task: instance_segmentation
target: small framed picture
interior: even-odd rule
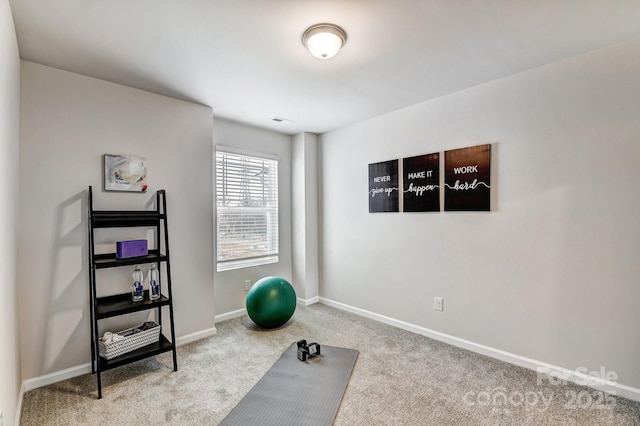
[[[144,158],[134,156],[105,154],[104,155],[103,167],[104,171],[104,191],[111,191],[137,192],[144,193],[147,191],[147,170]]]

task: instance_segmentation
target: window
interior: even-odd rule
[[[217,271],[222,271],[278,262],[278,159],[245,154],[230,148],[217,148],[216,150],[216,191],[217,215],[216,219],[217,245]]]

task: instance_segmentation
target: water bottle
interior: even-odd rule
[[[133,302],[137,302],[142,301],[144,297],[143,286],[143,274],[139,266],[137,264],[132,275],[132,298]]]
[[[158,271],[154,262],[150,268],[148,275],[149,289],[149,299],[153,301],[160,298],[160,285],[158,275]]]

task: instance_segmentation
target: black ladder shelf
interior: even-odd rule
[[[88,221],[89,256],[89,285],[90,301],[92,372],[97,374],[98,399],[102,398],[102,389],[101,372],[170,351],[173,353],[173,368],[177,372],[177,361],[173,309],[166,207],[166,195],[164,189],[156,192],[156,211],[123,211],[119,210],[107,211],[93,210],[92,186],[89,186],[88,197],[89,214]],[[152,309],[156,309],[156,321],[162,327],[159,341],[108,360],[99,355],[99,341],[98,322],[103,319]],[[162,274],[158,274],[163,294],[158,300],[152,301],[148,300],[148,289],[144,293],[144,300],[140,302],[132,302],[131,292],[101,297],[97,297],[96,271],[101,269],[155,263],[159,272],[163,263],[166,268],[166,283],[162,284]],[[126,228],[128,227],[139,227],[154,228],[156,247],[148,250],[148,255],[132,258],[120,259],[116,257],[116,253],[95,254],[94,230],[101,228]],[[161,332],[165,330],[162,323],[161,308],[165,306],[169,309],[170,340]]]

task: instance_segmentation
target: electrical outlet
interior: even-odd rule
[[[244,283],[244,290],[248,292],[251,287],[251,280],[245,280]]]
[[[443,298],[439,297],[434,297],[434,310],[443,311]]]

